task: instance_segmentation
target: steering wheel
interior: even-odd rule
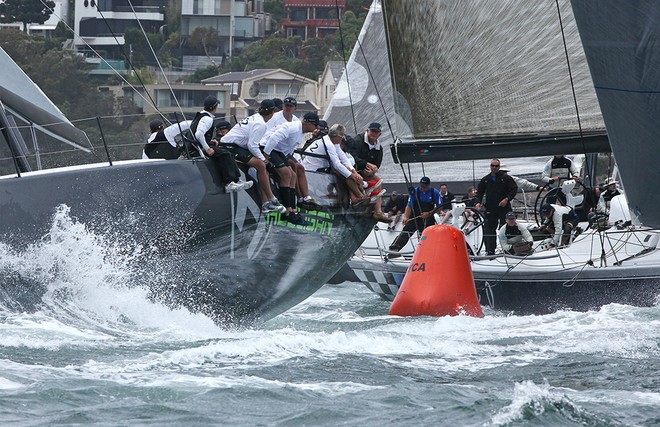
[[[479,210],[473,207],[466,207],[464,213],[462,214],[465,220],[461,226],[460,229],[466,237],[477,231],[478,229],[482,229],[485,221],[484,217]],[[476,253],[472,253],[471,255],[475,255],[480,252],[483,247],[484,243],[484,236],[482,230],[482,235],[477,248],[476,249]],[[473,252],[472,248],[468,243],[468,251]]]
[[[534,217],[537,227],[541,225],[539,212],[541,207],[550,202],[547,200],[556,200],[559,194],[562,193],[560,185],[556,187],[550,187],[551,183],[546,183],[538,192],[534,205]],[[581,182],[575,179],[576,184],[574,188],[570,191],[573,196],[583,195],[583,199],[581,203],[573,208],[577,210],[583,206],[587,199],[588,188]],[[561,178],[560,183],[571,179],[573,178]]]

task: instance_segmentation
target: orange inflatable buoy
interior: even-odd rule
[[[419,316],[423,315],[440,316],[465,314],[476,317],[484,317],[479,303],[463,234],[456,228],[444,225],[437,225],[425,229],[401,285],[389,310],[389,315],[410,316]]]

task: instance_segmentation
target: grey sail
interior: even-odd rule
[[[45,133],[61,141],[87,151],[89,150],[90,143],[85,133],[75,127],[34,83],[29,78],[4,50],[0,48],[0,67],[4,70],[0,74],[0,100],[5,109],[20,122],[30,124]]]
[[[654,0],[634,0],[622,2],[614,0],[601,0],[597,2],[574,0],[572,4],[585,52],[613,151],[616,157],[621,177],[625,184],[626,193],[631,210],[645,226],[660,227],[660,193],[654,189],[648,187],[660,181],[660,169],[658,165],[658,147],[660,143],[660,129],[657,124],[660,114],[660,3]]]
[[[386,49],[384,23],[381,2],[377,0],[373,2],[360,33],[356,44],[346,65],[347,70],[343,72],[332,99],[324,118],[329,124],[340,123],[345,125],[349,134],[363,133],[371,122],[380,122],[383,126],[383,135],[380,140],[386,145],[392,141],[392,133],[386,124],[394,115],[391,80],[390,76],[388,55]]]
[[[569,2],[565,0],[559,1],[580,119],[578,123],[556,2],[552,0],[533,1],[509,0],[423,0],[407,2],[385,0],[383,5],[390,52],[397,122],[396,127],[401,143],[397,145],[397,155],[401,161],[430,161],[515,156],[529,156],[553,153],[575,153],[609,150],[605,129]]]

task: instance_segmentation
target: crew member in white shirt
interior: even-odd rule
[[[267,142],[263,149],[266,158],[275,168],[279,178],[280,188],[282,195],[282,203],[288,210],[287,221],[300,225],[310,225],[295,211],[296,203],[296,174],[290,166],[288,156],[290,156],[301,141],[304,133],[311,132],[318,126],[319,118],[316,113],[309,112],[304,115],[302,121],[295,121],[284,123],[277,127]]]
[[[253,182],[249,181],[245,182],[240,179],[240,173],[231,153],[223,147],[213,147],[209,146],[209,142],[214,138],[214,128],[213,124],[214,114],[217,110],[218,104],[218,99],[214,96],[210,95],[205,98],[204,103],[204,110],[197,113],[190,125],[190,130],[206,155],[216,162],[216,169],[227,192],[233,191],[246,190],[252,186]]]
[[[266,123],[272,118],[275,108],[274,101],[267,99],[262,101],[257,113],[238,122],[220,141],[233,155],[234,160],[255,168],[257,172],[258,185],[263,203],[262,208],[262,213],[275,212],[283,213],[287,210],[274,195],[271,188],[269,175],[265,165],[266,159],[260,150],[259,143],[266,129]]]
[[[180,156],[180,150],[175,139],[176,136],[189,129],[191,121],[184,121],[164,127],[163,121],[159,119],[151,120],[149,125],[151,133],[144,147],[142,155],[143,159],[155,158],[176,159]],[[163,143],[168,142],[168,147]]]

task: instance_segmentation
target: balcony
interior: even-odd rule
[[[327,27],[338,28],[341,22],[337,19],[310,19],[303,21],[293,21],[287,18],[282,18],[282,27]]]

